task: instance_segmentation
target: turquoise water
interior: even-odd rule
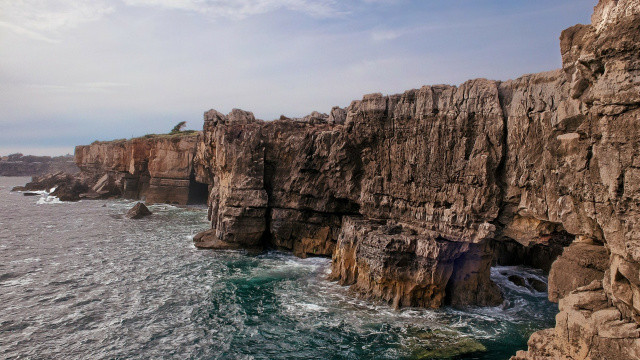
[[[419,309],[394,310],[385,304],[360,299],[346,288],[326,280],[331,259],[317,258],[301,259],[275,251],[252,257],[241,252],[218,252],[198,250],[192,246],[191,236],[208,227],[205,208],[184,209],[166,205],[151,205],[154,216],[136,221],[122,217],[134,203],[127,201],[83,201],[76,203],[59,203],[49,197],[27,197],[9,191],[12,186],[24,184],[25,178],[0,178],[0,301],[4,308],[0,314],[0,353],[2,358],[62,358],[123,359],[152,358],[227,359],[507,359],[518,350],[526,347],[526,340],[533,331],[553,326],[557,306],[546,301],[546,295],[515,286],[505,279],[513,273],[545,279],[538,271],[517,267],[494,268],[492,276],[504,291],[507,301],[501,307],[433,310]]]

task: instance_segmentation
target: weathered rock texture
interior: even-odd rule
[[[138,202],[127,212],[126,216],[131,219],[140,219],[144,217],[152,215],[152,213],[143,203],[139,202]]]
[[[85,194],[79,194],[79,197],[88,197],[121,195],[126,198],[137,199],[142,199],[149,203],[165,203],[185,205],[189,202],[190,191],[193,192],[195,184],[194,178],[195,174],[194,159],[198,144],[201,140],[199,135],[190,135],[154,136],[124,140],[119,140],[107,142],[96,142],[90,145],[76,146],[75,161],[84,174],[92,174],[95,180],[88,182],[89,192]]]
[[[205,114],[204,143],[197,156],[211,185],[210,206],[211,231],[197,239],[196,245],[210,247],[257,247],[267,245],[290,250],[301,256],[335,254],[333,278],[364,293],[402,307],[412,305],[438,307],[446,303],[496,305],[502,301],[500,293],[489,277],[491,261],[487,240],[494,237],[496,226],[490,223],[498,216],[501,193],[496,177],[503,157],[504,120],[497,81],[473,80],[458,88],[451,86],[426,87],[390,97],[373,94],[350,104],[344,122],[304,121],[286,119],[270,122],[257,121],[251,113],[235,110],[227,116],[212,110]],[[338,109],[333,110],[334,117],[340,117]]]
[[[640,234],[638,230],[640,198],[640,59],[640,21],[638,1],[602,1],[596,9],[592,25],[578,25],[563,32],[561,39],[563,69],[503,82],[477,79],[458,86],[429,86],[392,96],[368,94],[345,109],[333,108],[330,115],[316,113],[304,118],[263,122],[241,109],[224,116],[213,109],[205,114],[204,141],[197,151],[197,177],[211,185],[210,216],[212,227],[201,242],[214,247],[257,247],[269,245],[304,256],[333,254],[332,278],[367,296],[383,299],[397,306],[487,305],[499,303],[501,296],[488,277],[491,261],[504,262],[513,257],[550,271],[550,297],[556,301],[593,280],[604,280],[600,293],[622,321],[636,327],[640,318]],[[577,356],[566,346],[568,359]],[[597,331],[602,322],[589,323]],[[559,261],[551,267],[554,258],[562,253]]]
[[[5,156],[0,158],[0,176],[41,176],[50,173],[63,172],[72,174],[80,171],[73,161],[73,157],[69,155],[52,157],[48,156],[33,156],[29,155],[25,156],[22,154],[18,153]]]
[[[515,360],[560,360],[593,359],[603,360],[640,359],[640,330],[637,323],[625,317],[618,308],[611,305],[600,281],[595,281],[587,286],[578,288],[568,296],[561,300],[559,306],[560,312],[556,317],[556,329],[547,329],[534,333],[528,341],[529,351],[520,351],[510,359]]]
[[[518,353],[518,359],[632,359],[640,355],[640,127],[640,0],[600,0],[590,25],[575,25],[561,35],[562,69],[503,82],[477,79],[458,86],[427,86],[396,95],[369,94],[345,109],[334,107],[328,115],[315,112],[302,119],[258,120],[249,112],[236,109],[226,116],[214,110],[206,111],[202,136],[161,139],[138,139],[76,148],[76,161],[84,173],[104,174],[100,184],[115,185],[127,197],[146,197],[148,202],[186,202],[193,183],[208,184],[210,229],[196,236],[196,246],[218,249],[260,249],[266,246],[289,250],[300,256],[332,255],[332,278],[366,296],[384,300],[396,306],[491,305],[501,303],[501,295],[488,276],[492,262],[504,263],[513,260],[550,270],[550,298],[561,303],[557,326],[532,336],[529,352]],[[103,185],[91,188],[98,195]]]
[[[540,150],[527,155],[532,161],[522,161],[524,154],[514,153],[513,162],[507,161],[508,199],[517,214],[561,225],[568,232],[577,236],[580,244],[571,245],[553,266],[550,278],[550,299],[562,298],[574,286],[584,285],[589,279],[600,278],[603,285],[580,290],[561,300],[556,329],[536,333],[529,342],[529,353],[519,353],[517,359],[640,359],[640,337],[638,331],[640,320],[640,101],[640,3],[636,0],[601,0],[594,12],[591,25],[577,25],[564,31],[561,37],[563,67],[558,89],[553,96],[528,91],[528,100],[522,102],[530,119],[508,132],[514,148],[538,140]],[[530,141],[523,141],[525,134],[532,137]],[[536,165],[526,169],[528,163]],[[510,162],[515,171],[509,169]]]

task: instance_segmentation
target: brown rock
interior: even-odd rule
[[[547,292],[548,290],[547,284],[544,283],[544,282],[534,278],[527,278],[527,282],[529,286],[538,292]]]
[[[604,246],[581,243],[575,243],[564,249],[563,253],[553,264],[549,276],[549,301],[557,302],[574,290],[580,287],[585,286],[596,280],[602,280],[604,276],[605,271],[608,267],[609,256]]]
[[[529,353],[518,353],[519,358],[639,358],[634,327],[640,324],[640,126],[640,8],[638,0],[600,0],[590,25],[577,25],[561,33],[562,69],[502,82],[481,79],[471,80],[457,87],[445,85],[426,86],[396,95],[368,94],[345,109],[333,108],[330,114],[313,113],[304,119],[256,120],[252,113],[236,109],[226,116],[214,110],[206,111],[203,134],[189,138],[135,139],[76,148],[76,161],[85,174],[92,174],[92,181],[80,185],[97,192],[100,177],[109,172],[125,196],[182,203],[195,180],[209,185],[209,215],[212,229],[198,238],[201,245],[216,248],[260,248],[267,246],[291,250],[299,256],[333,255],[332,277],[366,296],[382,299],[396,306],[493,305],[502,298],[488,275],[495,253],[498,262],[516,253],[547,270],[564,245],[574,242],[551,267],[549,296],[561,303],[556,328],[532,335]],[[603,280],[601,285],[573,290],[594,279]]]
[[[140,219],[147,216],[152,215],[152,213],[143,203],[139,202],[138,202],[127,212],[126,216],[131,219]]]
[[[184,205],[188,204],[190,190],[194,185],[195,178],[192,178],[196,170],[194,163],[198,145],[201,141],[199,135],[179,135],[153,135],[127,140],[119,140],[107,142],[96,142],[90,145],[76,147],[75,158],[76,163],[85,176],[91,176],[94,180],[90,182],[90,191],[85,191],[87,198],[101,198],[119,195],[132,199],[145,199],[147,203],[166,203]]]
[[[538,332],[531,336],[528,343],[528,351],[520,351],[510,359],[517,360],[564,359],[568,360],[581,359],[589,360],[614,359],[640,359],[640,329],[637,323],[624,318],[618,309],[609,305],[601,282],[595,281],[588,286],[579,288],[560,301],[560,313],[556,316],[556,329],[548,329]]]
[[[509,281],[518,286],[522,287],[526,287],[526,282],[524,278],[520,276],[516,275],[510,275],[508,278]]]

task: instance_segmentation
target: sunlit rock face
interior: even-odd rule
[[[640,171],[640,26],[640,2],[631,0],[609,1],[602,0],[595,9],[591,25],[577,25],[564,31],[561,37],[564,84],[568,89],[562,103],[558,104],[557,123],[551,122],[551,132],[540,132],[549,139],[544,143],[547,152],[542,167],[545,176],[543,181],[524,181],[532,188],[541,189],[540,194],[532,196],[527,192],[527,202],[547,205],[546,216],[540,216],[540,210],[529,210],[536,207],[519,202],[519,207],[537,213],[536,217],[560,223],[570,233],[576,235],[576,244],[571,246],[553,266],[550,278],[550,297],[554,300],[561,299],[556,328],[537,333],[530,340],[528,353],[519,353],[516,359],[540,359],[555,358],[578,359],[640,359],[640,337],[638,328],[640,321]],[[591,285],[571,292],[573,286],[585,285],[591,279],[599,279]]]
[[[120,140],[105,142],[97,142],[90,145],[77,146],[75,153],[75,162],[85,175],[90,174],[96,174],[95,178],[103,177],[102,181],[89,181],[87,185],[93,190],[92,194],[121,195],[126,198],[137,199],[144,199],[148,203],[165,203],[181,205],[186,205],[189,201],[190,189],[193,185],[194,163],[197,147],[201,140],[199,135],[158,135],[128,140]]]
[[[492,259],[486,241],[494,236],[497,227],[491,223],[498,215],[502,192],[495,177],[503,161],[504,116],[499,97],[499,83],[481,79],[470,81],[459,87],[446,86],[426,87],[395,96],[369,95],[347,107],[344,121],[329,121],[319,114],[299,120],[285,119],[268,122],[256,120],[251,113],[236,110],[225,116],[214,110],[205,113],[204,140],[198,167],[209,170],[212,189],[210,196],[211,222],[218,242],[251,247],[263,245],[290,250],[300,256],[335,255],[333,279],[352,284],[360,293],[389,301],[392,305],[440,307],[446,303],[496,305],[503,300],[488,275]],[[368,233],[382,226],[408,230],[360,237],[351,232],[354,219],[362,219],[363,232]],[[341,268],[347,273],[357,272],[358,276],[343,279]],[[334,108],[334,119],[342,113]],[[351,250],[351,257],[342,256]]]
[[[238,109],[226,116],[213,110],[205,114],[204,144],[199,148],[196,167],[211,185],[210,216],[217,241],[250,246],[269,246],[291,250],[300,256],[333,255],[332,278],[366,296],[382,299],[395,306],[490,305],[501,301],[487,273],[494,254],[502,252],[503,260],[512,252],[535,258],[534,265],[550,270],[552,300],[557,301],[594,280],[602,281],[602,293],[620,314],[622,320],[637,324],[639,309],[638,200],[640,189],[639,136],[638,1],[602,1],[595,10],[592,25],[578,25],[564,31],[560,40],[564,68],[504,82],[477,79],[458,86],[428,86],[396,95],[369,94],[345,109],[333,108],[330,115],[315,113],[304,118],[263,122]],[[573,242],[555,265],[552,259]]]
[[[501,303],[501,295],[488,276],[491,263],[514,260],[550,270],[549,297],[561,305],[557,327],[532,336],[530,351],[517,354],[520,359],[557,359],[638,358],[640,311],[640,4],[638,0],[601,1],[595,9],[591,25],[577,25],[564,31],[561,37],[562,69],[526,76],[503,82],[478,79],[456,86],[427,86],[396,95],[369,94],[345,108],[334,107],[328,115],[315,112],[300,119],[258,120],[249,112],[236,109],[226,115],[213,110],[206,112],[202,135],[167,139],[138,139],[76,148],[76,162],[85,173],[107,174],[92,190],[118,185],[126,197],[145,197],[152,202],[184,203],[195,183],[206,184],[211,229],[195,237],[197,246],[219,249],[260,249],[269,247],[292,251],[299,256],[333,256],[331,278],[367,297],[381,299],[394,306],[493,305]]]

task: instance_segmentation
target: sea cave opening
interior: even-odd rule
[[[190,177],[188,197],[187,205],[206,205],[209,195],[209,184],[203,183],[196,181],[195,173],[193,171]]]

